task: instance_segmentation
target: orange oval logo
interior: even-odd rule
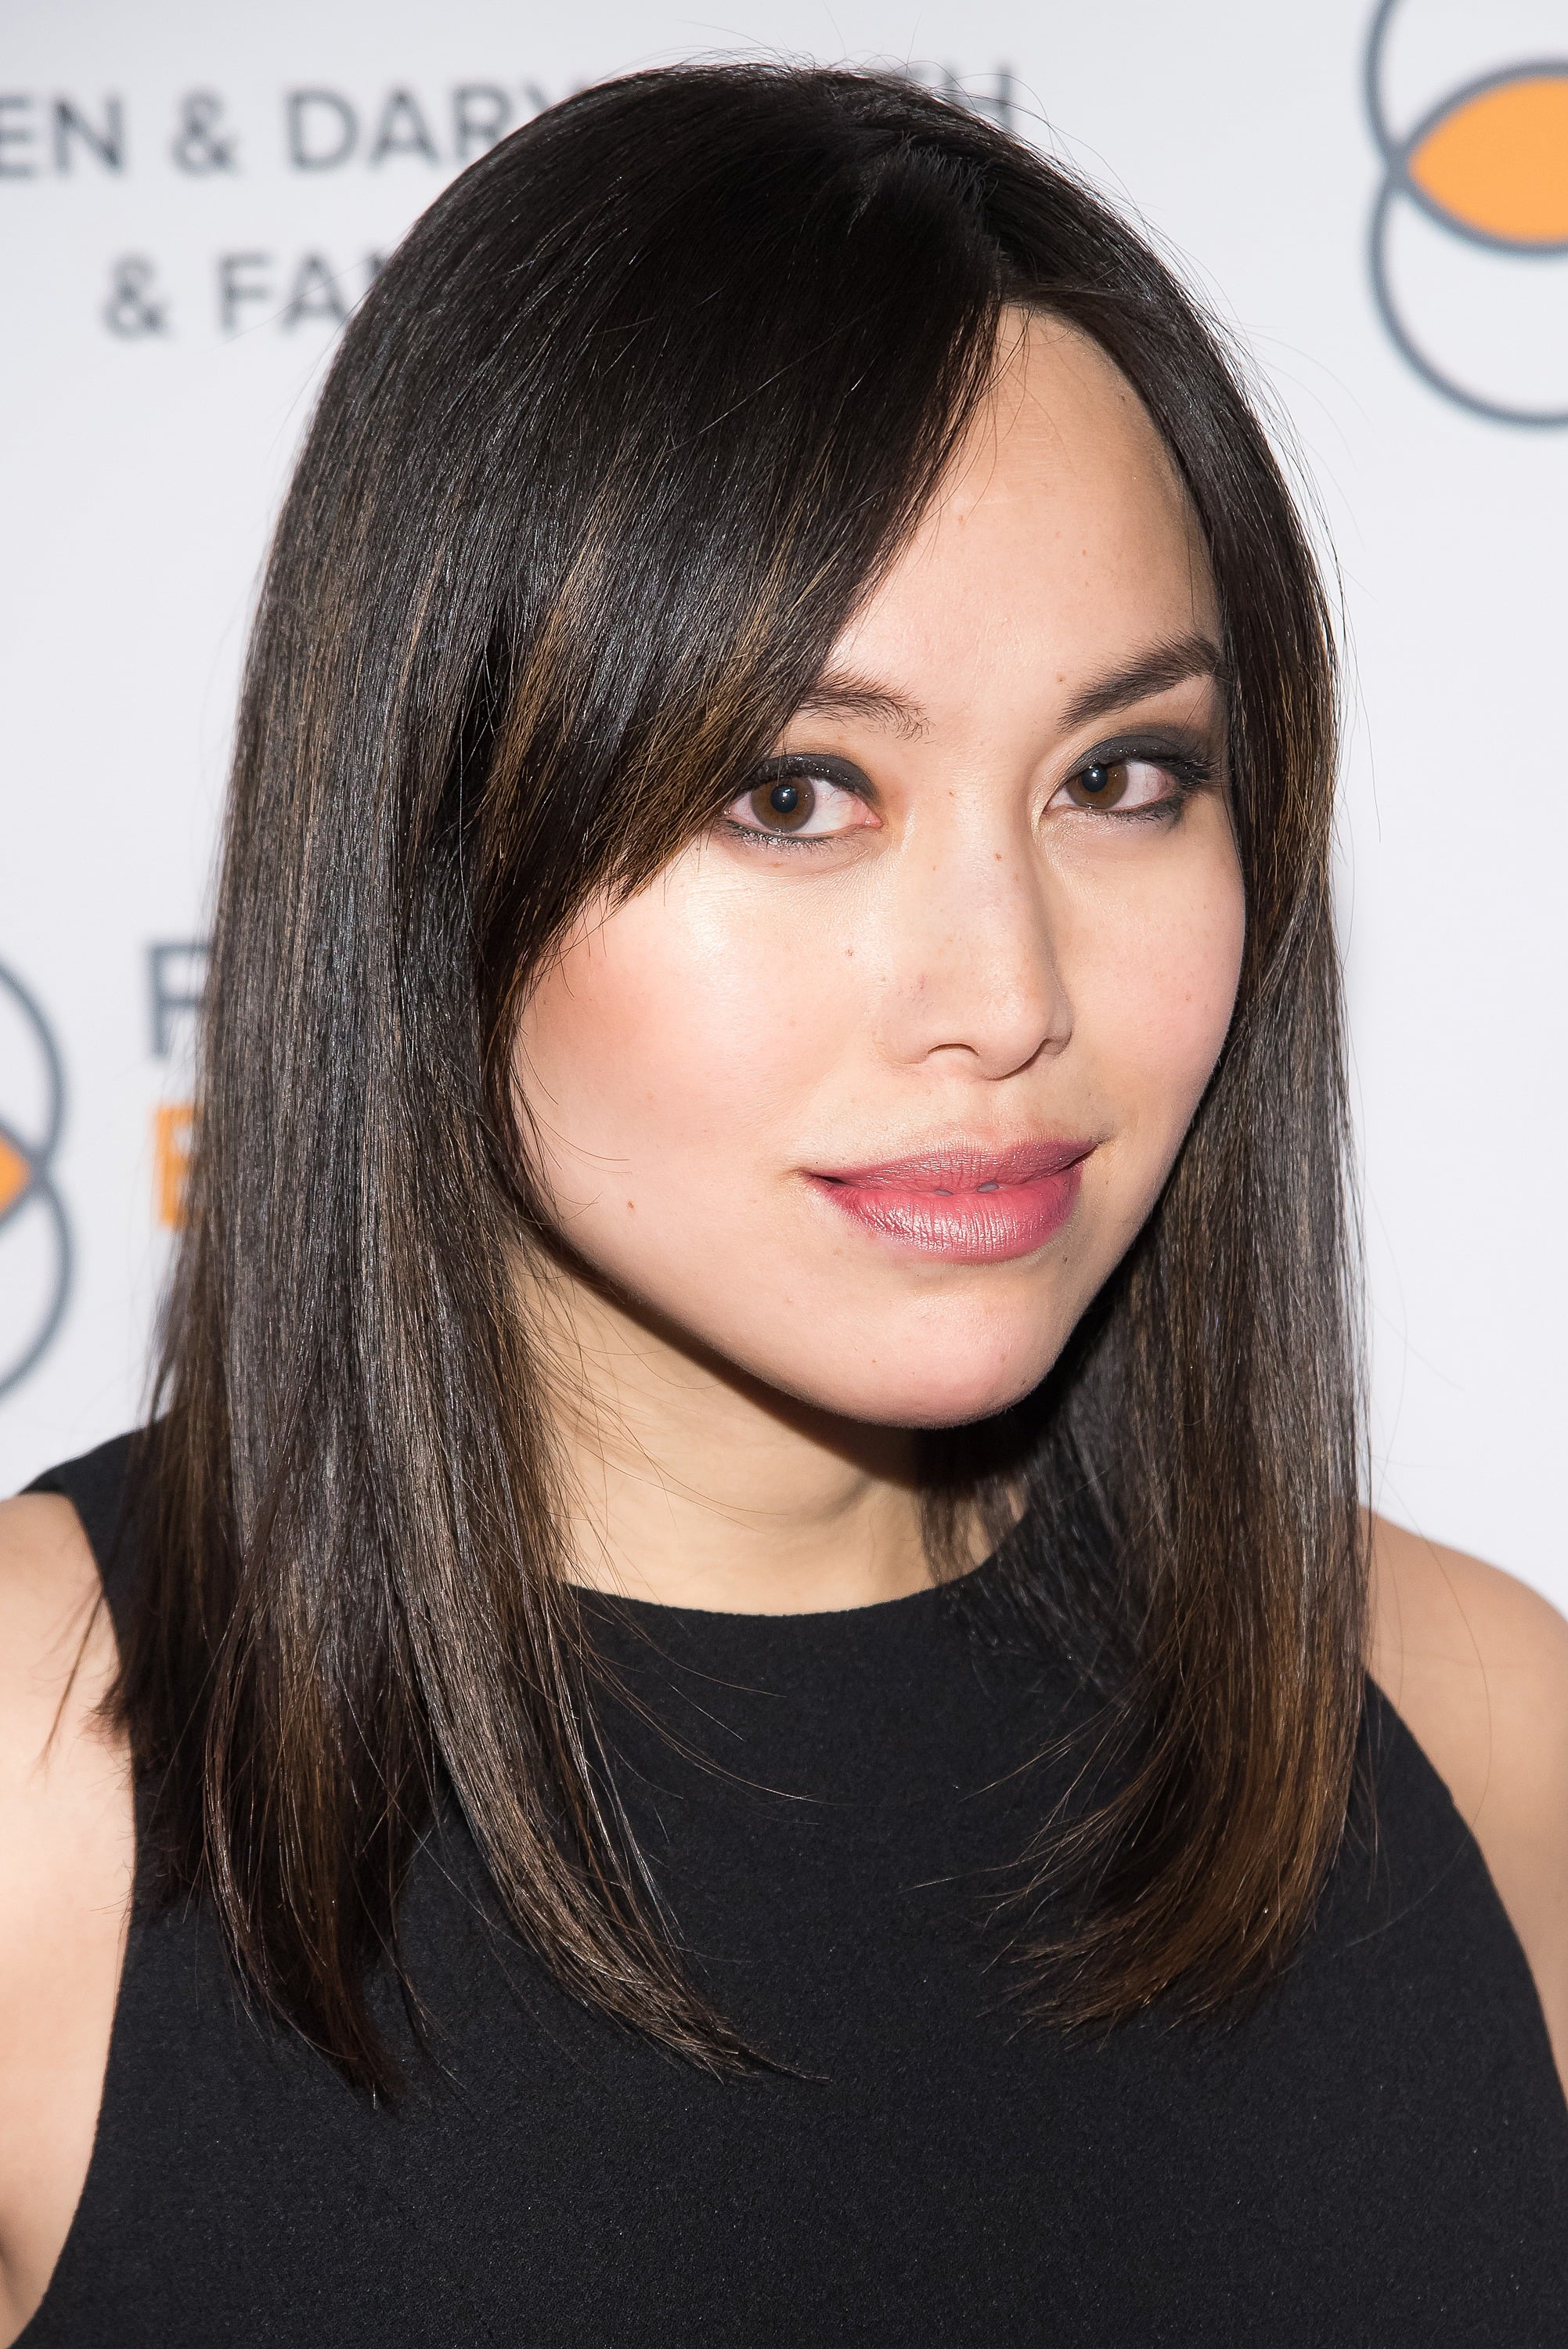
[[[1415,144],[1405,166],[1413,183],[1435,208],[1470,232],[1511,245],[1541,248],[1568,243],[1568,71],[1526,73],[1463,98]]]

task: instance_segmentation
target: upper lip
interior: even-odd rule
[[[1018,1142],[993,1149],[966,1144],[926,1150],[906,1157],[847,1167],[809,1169],[818,1179],[852,1186],[946,1193],[975,1191],[987,1185],[1022,1185],[1062,1171],[1086,1157],[1096,1145],[1088,1140],[1053,1138]]]

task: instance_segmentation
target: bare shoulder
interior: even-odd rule
[[[1568,1805],[1568,1621],[1540,1594],[1501,1569],[1387,1522],[1373,1519],[1374,1675],[1422,1744],[1471,1826],[1485,1808],[1505,1806],[1520,1791],[1544,1797],[1557,1788]]]
[[[91,1635],[99,1596],[99,1580],[91,1550],[70,1503],[56,1495],[25,1495],[0,1501],[0,1741],[5,1748],[27,1740],[35,1713],[46,1707],[51,1717],[77,1661],[82,1635]]]
[[[116,1672],[117,1652],[92,1554],[70,1505],[56,1497],[25,1495],[0,1503],[0,2103],[8,2117],[0,2139],[0,2344],[11,2342],[37,2303],[67,2230],[89,2158],[114,2007],[132,1876],[134,1830],[129,1766],[121,1738],[103,1722],[99,1707]]]
[[[1373,1673],[1439,1772],[1477,1839],[1532,1968],[1562,2070],[1568,2078],[1568,1623],[1542,1596],[1499,1568],[1378,1519],[1373,1519]]]

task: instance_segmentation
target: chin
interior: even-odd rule
[[[954,1428],[988,1419],[1012,1407],[1037,1386],[1056,1359],[1057,1348],[1040,1348],[1037,1333],[1031,1333],[1032,1343],[1005,1350],[977,1342],[971,1350],[946,1341],[939,1350],[927,1340],[881,1363],[870,1350],[841,1365],[818,1360],[810,1378],[779,1381],[813,1406],[866,1424],[916,1429]]]

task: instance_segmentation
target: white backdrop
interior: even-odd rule
[[[1568,0],[1098,0],[1095,7],[735,0],[711,16],[593,0],[566,11],[475,0],[284,0],[219,9],[190,0],[0,0],[0,1490],[126,1423],[136,1407],[182,1129],[190,1018],[239,657],[267,527],[339,316],[409,221],[485,138],[591,78],[676,57],[767,54],[898,63],[967,93],[1083,167],[1173,248],[1245,346],[1307,472],[1338,555],[1354,659],[1342,875],[1372,1296],[1377,1500],[1393,1516],[1508,1564],[1568,1605],[1563,1499],[1564,858],[1568,854],[1562,551],[1568,443]],[[1376,15],[1382,24],[1378,110],[1367,94]]]

